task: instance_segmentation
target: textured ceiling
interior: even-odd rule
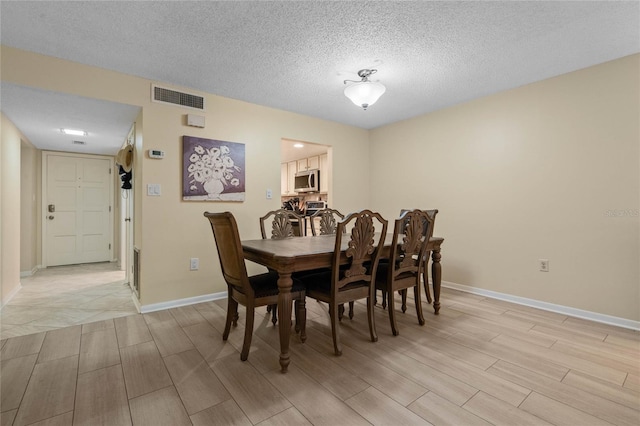
[[[640,51],[640,2],[599,1],[447,2],[368,1],[182,2],[126,1],[34,2],[1,0],[1,42],[5,45],[171,84],[364,128],[370,129],[473,99],[632,54]],[[378,102],[365,111],[355,106],[343,95],[343,79],[357,79],[357,70],[372,67],[379,69],[374,77],[388,88]],[[7,114],[13,109],[2,93],[2,108]]]

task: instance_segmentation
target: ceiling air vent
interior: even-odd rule
[[[203,97],[166,88],[154,85],[152,85],[152,101],[157,102],[176,105],[204,111],[204,99]]]

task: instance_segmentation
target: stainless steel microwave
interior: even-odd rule
[[[320,192],[320,181],[319,177],[320,171],[317,169],[313,169],[296,173],[295,178],[294,191],[298,193],[315,192]]]

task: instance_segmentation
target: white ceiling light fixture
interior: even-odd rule
[[[296,148],[302,148],[305,146],[301,143],[295,143],[293,146]]]
[[[371,82],[368,77],[377,72],[377,69],[363,69],[358,72],[358,76],[362,78],[362,81],[344,80],[344,84],[351,82],[355,83],[346,87],[344,91],[345,96],[351,100],[356,105],[362,107],[365,111],[371,105],[372,105],[386,92],[386,87],[378,82]]]
[[[80,130],[69,129],[61,128],[60,130],[63,134],[77,136],[88,136],[88,134],[86,131]]]

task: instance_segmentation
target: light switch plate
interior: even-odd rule
[[[147,187],[147,195],[150,196],[160,196],[161,194],[161,185],[159,184],[148,184]]]

